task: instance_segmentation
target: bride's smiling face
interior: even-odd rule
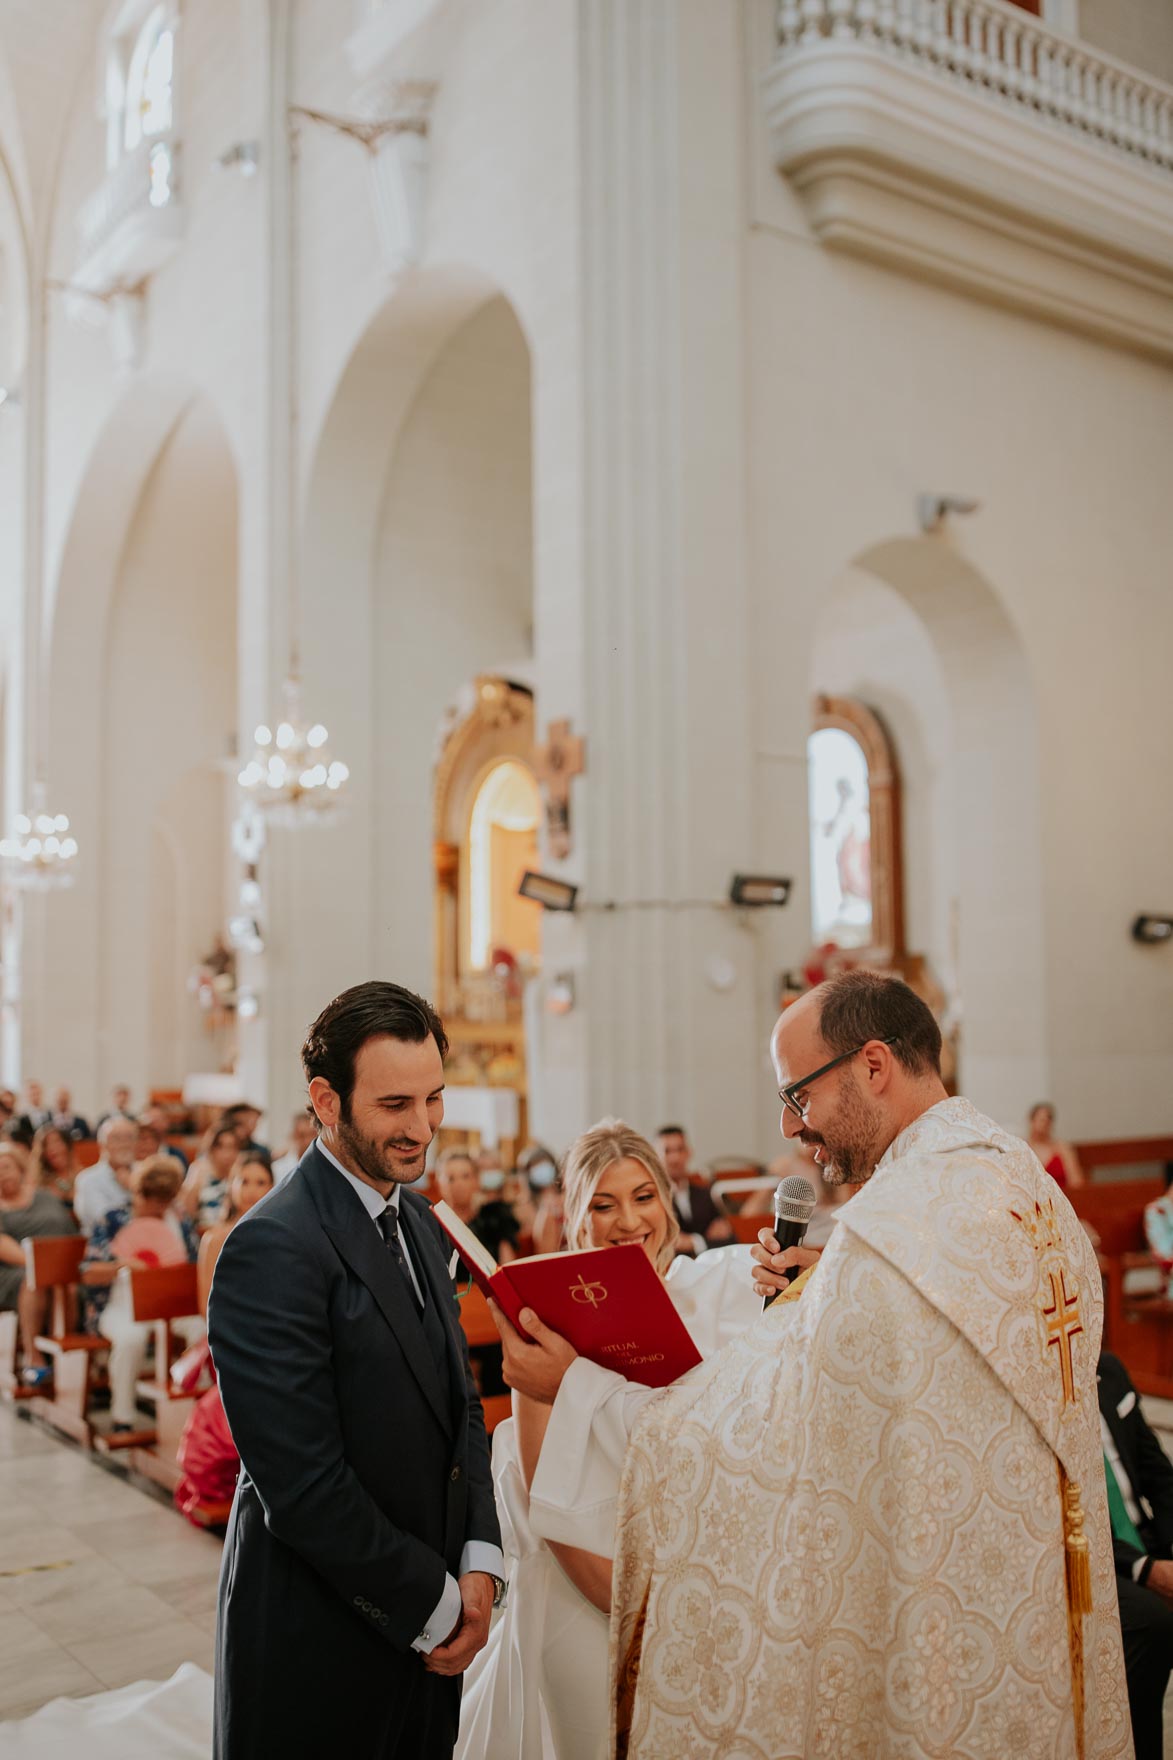
[[[627,1158],[611,1164],[601,1176],[591,1199],[588,1212],[591,1245],[597,1248],[639,1243],[654,1266],[668,1234],[669,1219],[655,1184],[646,1168],[638,1160]]]

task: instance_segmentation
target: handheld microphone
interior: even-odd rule
[[[801,1244],[817,1201],[817,1193],[811,1182],[802,1176],[792,1174],[778,1183],[774,1198],[774,1221],[773,1232],[779,1244],[779,1250],[783,1251]],[[787,1283],[792,1282],[799,1274],[799,1267],[789,1267],[783,1274]],[[764,1297],[763,1311],[769,1307],[780,1291],[774,1291]]]

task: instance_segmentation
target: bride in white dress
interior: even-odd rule
[[[514,1394],[514,1418],[498,1426],[493,1439],[494,1482],[509,1573],[507,1603],[465,1677],[457,1760],[599,1760],[606,1753],[608,1725],[608,1639],[614,1511],[630,1411],[648,1392],[581,1358],[571,1371],[577,1378],[572,1398],[561,1397],[553,1425],[550,1408]],[[702,1356],[711,1355],[758,1316],[749,1246],[713,1249],[695,1261],[673,1255],[678,1231],[664,1168],[651,1144],[624,1124],[608,1119],[579,1138],[568,1151],[563,1174],[567,1241],[574,1249],[640,1245],[662,1277]]]

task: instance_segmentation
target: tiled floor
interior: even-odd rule
[[[27,1715],[55,1696],[90,1694],[143,1679],[166,1680],[186,1660],[211,1672],[220,1540],[195,1530],[165,1505],[0,1403],[0,1721]],[[1145,1400],[1145,1413],[1173,1457],[1173,1402]],[[1173,1688],[1166,1706],[1166,1760],[1173,1760]]]
[[[78,1450],[0,1404],[0,1721],[25,1715],[55,1696],[88,1694],[143,1679],[165,1680],[188,1659],[211,1672],[220,1541],[191,1527],[179,1515]]]

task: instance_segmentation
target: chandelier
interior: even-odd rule
[[[0,841],[0,855],[6,879],[10,885],[36,890],[46,890],[72,885],[74,878],[73,864],[78,852],[78,843],[70,833],[69,819],[65,814],[52,815],[44,810],[44,787],[39,782],[33,788],[33,809],[31,814],[17,814],[13,821],[13,834]]]
[[[236,778],[245,795],[274,823],[298,824],[328,815],[337,803],[350,774],[347,765],[329,757],[327,729],[320,723],[308,724],[301,708],[300,680],[293,671],[284,684],[284,712],[274,731],[264,723],[255,729],[253,753]]]

